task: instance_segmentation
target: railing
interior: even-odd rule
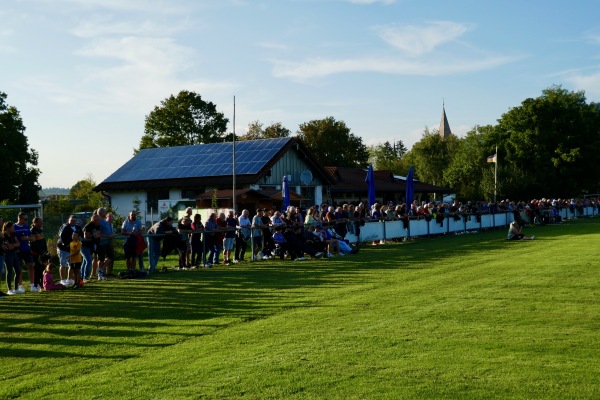
[[[514,220],[514,212],[500,212],[502,213],[460,216],[456,219],[450,215],[445,215],[442,224],[438,223],[435,219],[428,220],[424,219],[409,219],[406,228],[401,220],[389,220],[366,222],[360,229],[360,237],[353,233],[348,233],[345,238],[352,243],[358,242],[408,238],[413,237],[421,237],[454,233],[459,233],[506,227]],[[599,214],[597,207],[589,206],[579,210],[572,211],[568,208],[560,209],[558,215],[564,219],[591,217]],[[521,212],[521,217],[526,221],[533,223],[528,214]],[[551,210],[540,210],[540,217],[548,211],[550,216],[554,215]]]

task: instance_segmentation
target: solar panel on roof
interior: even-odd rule
[[[107,178],[104,182],[122,182],[143,180],[220,176],[232,174],[232,153],[233,149],[231,143],[216,143],[211,144],[162,148],[144,149]],[[236,174],[243,175],[258,173],[292,138],[276,138],[259,140],[236,142]]]

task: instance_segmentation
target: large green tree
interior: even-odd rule
[[[263,123],[257,120],[252,122],[248,124],[248,130],[246,134],[238,137],[239,140],[251,140],[273,138],[279,138],[288,137],[291,135],[291,131],[283,126],[281,122],[272,123],[265,128]]]
[[[102,193],[93,190],[97,185],[92,176],[88,176],[88,177],[77,182],[70,190],[69,194],[71,199],[80,201],[75,207],[75,211],[87,211],[97,209],[103,205],[103,197]]]
[[[342,121],[337,121],[332,117],[328,117],[320,120],[314,120],[301,124],[299,127],[298,135],[314,153],[321,163],[326,166],[349,167],[363,167],[367,165],[369,156],[368,149],[363,143],[361,138],[351,133],[350,128]]]
[[[181,91],[176,97],[172,95],[168,98],[162,101],[160,106],[156,106],[145,119],[145,132],[141,139],[139,150],[147,148],[179,146],[219,142],[223,140],[227,129],[228,119],[221,113],[217,111],[215,103],[203,101],[199,94],[188,91]]]
[[[4,169],[0,176],[0,200],[5,200],[11,203],[36,203],[39,199],[38,193],[41,188],[38,182],[40,172],[37,167],[38,155],[36,151],[30,148],[25,133],[25,127],[18,111],[15,107],[9,106],[6,102],[7,95],[0,91],[0,159],[3,163]]]
[[[415,178],[427,183],[438,185],[444,185],[444,170],[449,166],[458,146],[457,136],[451,135],[444,139],[439,134],[437,130],[430,131],[426,128],[423,133],[421,140],[413,145],[410,151],[404,155],[404,164],[415,166]]]
[[[598,190],[599,180],[597,172],[600,165],[600,112],[597,104],[587,104],[584,92],[570,92],[558,86],[554,86],[543,91],[540,97],[523,101],[519,107],[512,108],[502,116],[493,136],[500,150],[499,169],[508,170],[511,180],[504,183],[505,191],[510,197],[574,196],[586,192]]]
[[[443,181],[445,185],[451,187],[460,199],[481,199],[485,198],[492,199],[494,191],[494,178],[493,171],[494,165],[487,162],[487,157],[493,154],[490,143],[491,139],[490,134],[494,128],[490,125],[475,128],[468,132],[464,138],[457,139],[456,148],[448,165],[443,172]]]
[[[401,161],[403,156],[407,151],[407,150],[402,141],[394,142],[393,146],[388,140],[386,142],[371,146],[368,147],[369,155],[369,162],[372,163],[377,170],[391,170],[392,172],[400,174],[405,172]]]

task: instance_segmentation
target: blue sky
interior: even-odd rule
[[[343,121],[368,145],[401,139],[409,149],[419,139],[425,127],[438,129],[443,100],[452,131],[460,137],[477,125],[494,124],[504,112],[555,84],[570,90],[584,90],[589,101],[600,102],[600,2],[591,0],[469,1],[355,0],[171,0],[5,0],[0,11],[0,90],[8,94],[8,103],[20,109],[30,146],[38,151],[42,187],[68,187],[90,175],[99,183],[130,158],[143,133],[145,116],[163,99],[182,90],[192,90],[213,103],[232,121],[234,95],[236,99],[236,133],[243,133],[251,121],[279,122],[295,133],[301,123],[330,116]]]

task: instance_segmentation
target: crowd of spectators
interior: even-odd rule
[[[247,209],[239,213],[214,213],[203,223],[200,214],[193,215],[192,208],[186,209],[186,215],[177,222],[171,217],[166,217],[152,226],[146,236],[144,226],[132,210],[119,229],[113,227],[114,216],[102,207],[94,212],[90,220],[82,227],[78,226],[76,217],[72,214],[58,232],[57,249],[59,268],[51,264],[41,217],[34,217],[31,227],[27,225],[27,213],[19,213],[17,222],[0,220],[0,275],[5,275],[9,295],[24,293],[22,268],[27,267],[30,291],[57,290],[68,287],[79,288],[93,279],[106,280],[111,276],[115,256],[114,243],[116,232],[125,237],[123,248],[128,272],[145,271],[143,253],[148,246],[149,272],[157,271],[160,259],[175,250],[179,255],[178,269],[209,267],[222,263],[227,265],[250,260],[256,261],[274,258],[302,261],[311,258],[326,258],[356,253],[359,246],[352,246],[345,238],[349,232],[359,237],[361,228],[366,222],[400,220],[407,226],[410,219],[434,220],[442,225],[446,219],[479,218],[485,214],[513,212],[515,224],[509,231],[509,236],[521,237],[520,228],[529,224],[561,221],[562,210],[567,209],[573,217],[584,216],[584,207],[594,207],[600,211],[600,198],[578,199],[542,199],[529,201],[469,202],[455,201],[451,203],[416,201],[410,204],[377,204],[367,208],[363,203],[353,204],[312,206],[306,209],[290,206],[283,212],[274,209],[258,208],[252,217]]]

